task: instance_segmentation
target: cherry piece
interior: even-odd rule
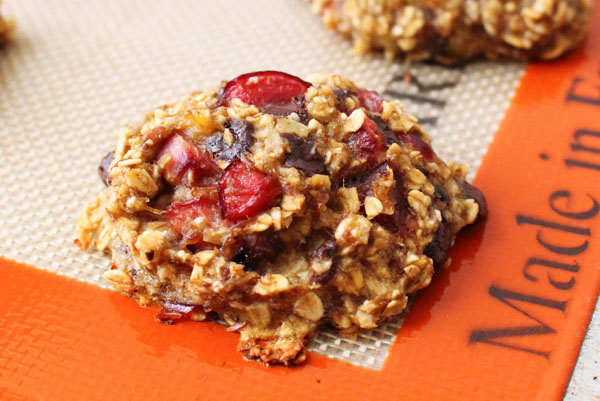
[[[364,90],[360,90],[357,92],[357,96],[361,105],[371,112],[376,113],[380,113],[384,110],[382,105],[383,99],[378,93],[374,91]]]
[[[411,145],[414,149],[420,152],[425,160],[428,161],[432,160],[434,155],[433,151],[429,145],[418,135],[412,132],[412,129],[410,132],[404,133],[399,134],[399,137],[403,143],[407,144],[407,143]]]
[[[172,227],[183,236],[185,244],[196,244],[202,241],[202,233],[196,230],[193,223],[198,217],[202,217],[211,224],[218,224],[221,220],[221,216],[218,203],[217,191],[213,191],[209,193],[186,201],[174,203],[163,213]]]
[[[210,157],[202,152],[192,141],[187,135],[180,131],[176,131],[168,139],[158,154],[157,159],[163,167],[163,175],[167,182],[173,185],[177,185],[186,182],[190,184],[201,182],[203,178],[213,176],[219,172],[219,168]]]
[[[362,126],[358,131],[349,135],[349,144],[356,152],[359,157],[367,159],[368,161],[372,161],[383,148],[383,135],[378,127],[370,118],[366,117]]]
[[[222,100],[224,105],[228,105],[233,98],[237,98],[248,104],[254,105],[262,109],[264,108],[271,109],[274,114],[282,114],[286,115],[297,110],[298,97],[302,96],[311,85],[297,77],[284,73],[276,71],[262,71],[253,73],[243,74],[227,83],[223,92],[223,96]]]
[[[369,116],[373,120],[384,136],[384,141],[387,146],[396,143],[402,146],[409,144],[414,149],[420,152],[425,160],[429,161],[433,159],[434,153],[430,146],[422,139],[418,133],[412,129],[407,132],[403,132],[401,133],[392,131],[385,123],[381,117],[373,115]]]
[[[176,302],[167,301],[154,318],[159,322],[168,325],[172,325],[175,321],[180,319],[194,310],[195,306],[183,304]]]
[[[235,222],[257,215],[268,208],[273,202],[282,192],[282,191],[276,179],[260,171],[253,166],[249,166],[240,160],[235,160],[225,169],[218,183],[218,190],[221,209],[224,217],[229,220]]]

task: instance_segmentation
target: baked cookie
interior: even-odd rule
[[[484,56],[489,59],[510,58],[522,60],[547,60],[556,58],[578,45],[586,35],[593,4],[592,0],[415,0],[311,0],[314,10],[323,16],[327,27],[334,29],[353,39],[355,52],[360,53],[373,50],[382,50],[387,58],[402,56],[409,60],[419,60],[432,59],[445,64],[451,64],[461,60]]]
[[[0,47],[6,45],[10,41],[14,29],[14,25],[13,21],[3,18],[0,13]],[[2,1],[0,0],[0,8],[2,5]]]
[[[99,173],[108,186],[84,210],[78,222],[78,245],[85,250],[90,246],[112,253],[112,267],[104,275],[118,290],[138,299],[140,303],[164,306],[157,319],[168,324],[187,314],[195,321],[218,317],[241,335],[239,349],[246,358],[269,364],[294,364],[305,360],[305,344],[322,324],[331,324],[347,336],[372,327],[405,309],[408,295],[428,285],[435,270],[448,263],[448,253],[458,231],[488,214],[483,194],[465,181],[466,167],[461,164],[444,164],[431,148],[431,139],[397,101],[389,101],[338,76],[318,76],[308,82],[282,72],[266,71],[242,75],[214,89],[193,93],[182,101],[156,109],[139,128],[128,127],[120,132],[115,150],[102,159]]]

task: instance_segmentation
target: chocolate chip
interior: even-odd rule
[[[486,200],[484,196],[480,190],[474,187],[466,181],[461,181],[463,182],[459,183],[465,197],[468,198],[474,199],[479,206],[479,211],[478,216],[476,221],[480,221],[488,217],[488,209]]]
[[[308,116],[304,104],[304,95],[299,95],[301,96],[296,97],[290,102],[283,103],[279,104],[269,104],[261,108],[261,112],[279,116],[287,116],[295,112],[299,117],[300,121],[305,124],[308,122]]]
[[[408,205],[406,197],[404,193],[404,185],[400,171],[390,166],[394,173],[395,184],[388,194],[395,202],[394,213],[390,215],[382,214],[377,215],[374,220],[388,230],[398,235],[403,236],[406,234],[406,228],[408,213]]]
[[[109,170],[110,165],[114,158],[114,151],[112,151],[105,155],[101,161],[101,162],[98,168],[98,173],[101,179],[104,183],[106,185],[110,185]]]
[[[256,271],[262,261],[274,259],[283,249],[284,245],[278,234],[272,232],[270,233],[266,233],[250,235],[242,239],[241,249],[235,256],[233,259],[236,263],[244,264],[244,271]]]
[[[325,259],[326,258],[330,258],[334,255],[337,248],[337,244],[335,240],[331,239],[326,241],[315,250],[314,255],[315,258]]]
[[[434,188],[434,197],[435,199],[440,201],[445,204],[448,204],[450,200],[449,196],[443,186],[437,184],[433,184]]]
[[[373,195],[373,190],[372,188],[374,181],[378,180],[380,177],[387,173],[387,168],[390,163],[384,162],[375,167],[373,170],[361,175],[356,178],[345,181],[345,187],[356,187],[361,203],[367,197],[365,196]]]
[[[377,126],[384,135],[384,142],[387,147],[393,144],[393,143],[402,144],[399,137],[387,126],[382,118],[376,115],[369,114],[369,118],[375,122]]]
[[[347,111],[345,105],[345,99],[351,96],[352,94],[350,90],[346,89],[336,89],[332,92],[336,98],[335,103],[336,110],[337,109],[342,112],[346,112]]]
[[[449,251],[452,244],[452,229],[451,224],[444,220],[439,225],[437,230],[431,243],[426,246],[424,253],[432,259],[435,269],[441,268],[447,260]]]
[[[321,274],[315,274],[311,280],[316,284],[324,284],[333,278],[337,268],[337,264],[334,256],[337,249],[337,245],[335,239],[331,239],[326,241],[316,249],[313,255],[314,259],[333,259],[331,267],[325,272]]]
[[[213,154],[214,159],[230,161],[236,158],[239,154],[244,152],[252,145],[253,141],[252,132],[253,134],[253,126],[249,123],[243,120],[232,119],[227,121],[225,124],[225,128],[229,129],[235,139],[231,147],[224,142],[222,133],[216,134],[208,138],[206,142],[206,149]]]
[[[285,167],[293,167],[303,172],[305,175],[310,176],[317,174],[325,174],[327,171],[322,156],[317,151],[315,142],[310,140],[303,139],[293,134],[283,134],[282,136],[287,140],[290,147],[290,152],[286,156],[284,163]]]

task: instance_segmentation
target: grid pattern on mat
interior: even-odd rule
[[[447,68],[431,65],[410,66],[411,80],[406,79],[404,64],[387,61],[377,55],[353,57],[349,44],[333,32],[327,32],[305,2],[294,0],[259,0],[251,2],[228,0],[209,2],[154,0],[110,1],[8,0],[6,10],[18,21],[16,41],[0,54],[0,227],[0,255],[66,276],[108,288],[101,274],[109,264],[107,256],[79,251],[73,243],[75,236],[74,226],[79,212],[102,186],[95,172],[100,158],[113,147],[117,129],[123,125],[139,123],[145,112],[195,90],[216,85],[221,81],[251,70],[276,69],[304,76],[314,72],[339,73],[363,85],[402,100],[407,110],[418,115],[434,138],[434,146],[442,158],[462,161],[471,167],[471,177],[478,166],[507,107],[522,74],[523,64],[478,62],[459,68]],[[381,327],[364,333],[354,340],[324,331],[308,346],[311,351],[371,369],[381,369],[403,319],[398,317]]]

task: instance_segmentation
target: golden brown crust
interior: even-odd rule
[[[0,14],[0,47],[5,45],[11,40],[14,29],[14,24],[12,20],[7,19],[3,18],[2,14]],[[2,5],[2,3],[0,0],[0,9]]]
[[[592,0],[363,0],[311,0],[315,11],[322,15],[328,27],[336,30],[353,39],[355,52],[360,53],[373,50],[382,50],[388,58],[399,56],[412,60],[433,59],[446,65],[460,60],[483,56],[489,59],[510,58],[524,60],[546,60],[553,59],[576,47],[585,38],[593,5]]]
[[[89,246],[112,253],[113,268],[104,274],[119,291],[129,294],[145,304],[194,306],[192,318],[202,320],[212,311],[241,335],[239,349],[247,358],[269,364],[294,364],[305,360],[304,346],[322,323],[330,323],[347,336],[372,327],[404,310],[408,295],[428,285],[435,269],[446,263],[447,252],[459,230],[483,214],[484,200],[465,182],[466,166],[441,161],[430,148],[431,141],[413,116],[406,114],[397,101],[385,101],[338,76],[315,76],[304,96],[305,119],[295,113],[278,117],[234,98],[228,106],[220,105],[219,88],[196,93],[179,102],[156,109],[141,127],[121,130],[107,176],[110,184],[83,212],[78,222],[79,245],[86,250]],[[236,123],[252,133],[252,143],[239,157],[278,183],[282,192],[266,209],[254,216],[234,222],[219,218],[193,218],[194,246],[165,216],[165,209],[210,191],[211,185],[168,184],[165,180],[166,163],[156,155],[175,131],[183,134],[215,158],[214,138],[222,138],[233,150],[240,137],[231,135]],[[369,121],[384,141],[367,158],[357,152],[356,135]],[[374,112],[365,107],[362,95],[379,99]],[[220,174],[234,161],[216,160]],[[305,153],[293,160],[294,149]]]

